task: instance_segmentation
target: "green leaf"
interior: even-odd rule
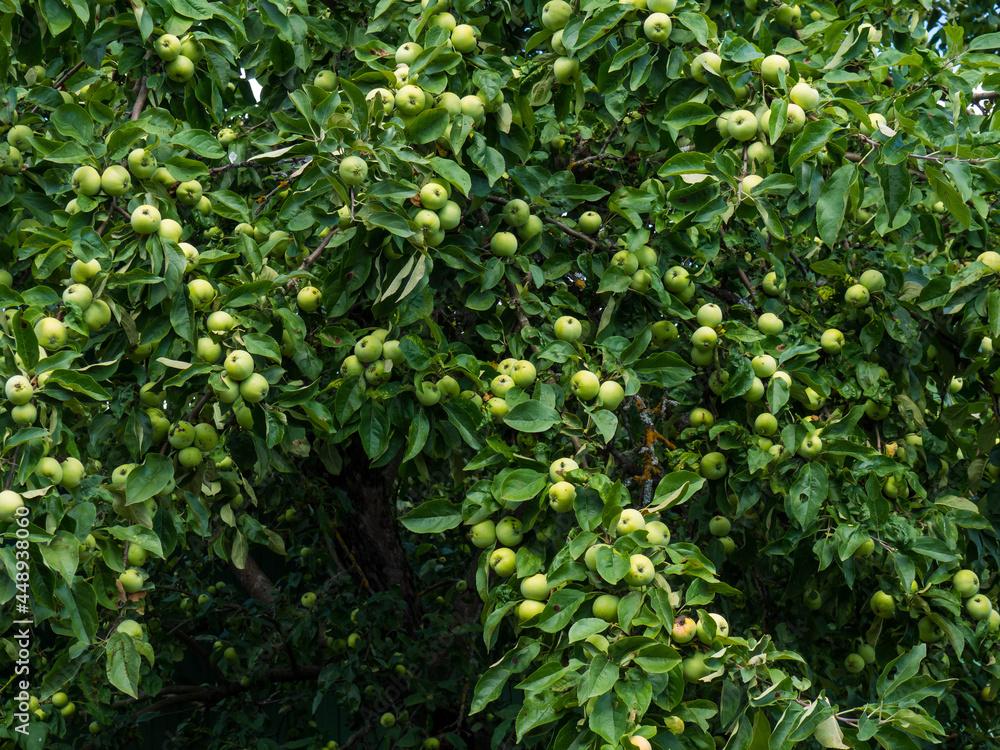
[[[878,177],[882,188],[885,207],[887,211],[889,224],[893,222],[896,215],[909,201],[911,184],[909,171],[905,162],[898,164],[880,163],[877,169]]]
[[[207,131],[196,129],[184,129],[176,132],[171,138],[172,144],[188,149],[198,156],[208,159],[218,159],[225,156],[226,152],[219,142],[217,138]]]
[[[126,506],[144,502],[162,492],[173,482],[174,472],[173,462],[170,457],[151,452],[145,456],[143,463],[133,469],[129,474],[126,480]]]
[[[664,476],[657,485],[650,508],[650,512],[661,511],[680,505],[694,496],[705,484],[706,480],[697,473],[686,471],[676,471]]]
[[[119,632],[114,632],[106,645],[106,655],[107,659],[106,670],[107,677],[113,686],[134,698],[139,698],[137,693],[140,665],[140,658],[133,638]]]
[[[822,505],[828,494],[828,482],[825,464],[812,462],[807,464],[799,471],[787,497],[786,506],[788,513],[794,517],[802,528],[808,528],[816,518]]]
[[[450,121],[450,117],[447,110],[443,108],[431,108],[423,111],[415,117],[409,126],[407,131],[412,142],[420,144],[429,143],[443,136]]]
[[[503,419],[506,424],[518,432],[533,433],[544,432],[561,423],[561,416],[558,411],[536,400],[529,399],[514,406]]]
[[[80,143],[88,146],[93,142],[94,122],[84,108],[76,104],[68,103],[59,107],[51,113],[51,122],[59,133]]]
[[[542,492],[548,481],[548,474],[528,469],[504,469],[494,477],[492,485],[492,495],[503,507],[508,508],[532,499]]]
[[[857,169],[854,164],[848,163],[838,168],[822,188],[817,206],[816,217],[817,228],[820,238],[828,247],[832,247],[836,242],[844,219],[847,203],[847,193],[857,174]]]
[[[838,125],[831,120],[826,118],[814,121],[809,121],[794,140],[789,150],[789,166],[793,169],[807,159],[817,154],[825,147],[833,133],[838,129]]]
[[[158,557],[164,557],[164,552],[160,538],[153,530],[137,525],[129,526],[111,526],[106,528],[107,532],[117,539],[131,543],[148,551]]]
[[[415,533],[440,533],[455,528],[462,523],[462,514],[461,507],[440,499],[422,503],[409,513],[399,518],[404,527]]]
[[[685,102],[672,108],[665,118],[663,124],[670,130],[674,137],[685,127],[713,122],[718,116],[712,108],[705,104],[694,102]]]
[[[369,400],[363,403],[361,407],[361,420],[358,431],[362,446],[368,456],[373,459],[382,455],[388,447],[389,443],[390,424],[388,415],[381,403]]]
[[[84,395],[96,401],[108,401],[112,398],[91,376],[84,373],[66,369],[51,370],[48,383],[78,394]]]
[[[39,545],[39,550],[47,567],[56,572],[68,583],[72,584],[78,567],[80,542],[75,536],[66,531],[58,531],[48,543]]]

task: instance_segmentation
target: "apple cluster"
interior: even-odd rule
[[[164,64],[163,69],[167,77],[172,81],[179,83],[185,83],[193,77],[198,64],[204,56],[205,52],[204,46],[190,34],[182,40],[172,34],[162,34],[154,44],[154,51]]]

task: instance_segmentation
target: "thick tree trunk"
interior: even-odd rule
[[[248,555],[244,569],[237,568],[234,564],[230,564],[230,570],[235,576],[246,593],[261,602],[270,605],[273,601],[273,584],[267,576],[259,567],[252,556]]]
[[[362,578],[372,590],[386,591],[397,585],[405,605],[404,624],[409,628],[419,628],[421,614],[414,584],[414,577],[400,540],[394,506],[394,488],[402,457],[402,451],[385,465],[371,470],[369,459],[359,444],[355,442],[344,452],[345,463],[340,475],[333,482],[345,490],[355,514],[350,520],[350,533],[341,525],[341,536],[360,570],[351,570],[353,576]]]

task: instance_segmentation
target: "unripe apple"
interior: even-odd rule
[[[845,338],[842,332],[837,329],[827,329],[822,335],[820,341],[820,345],[824,352],[831,354],[839,354],[845,342]]]
[[[720,325],[723,318],[723,314],[721,309],[717,304],[710,303],[701,306],[698,310],[696,318],[699,325],[714,328]]]
[[[773,54],[764,58],[761,64],[761,76],[765,82],[771,85],[778,85],[779,81],[780,71],[787,74],[790,67],[790,63],[783,55]]]
[[[614,411],[621,404],[625,397],[625,392],[623,387],[617,381],[604,381],[600,386],[599,393],[600,401],[602,408]]]
[[[691,427],[710,427],[715,423],[714,415],[707,409],[701,407],[697,407],[690,412],[689,417],[689,423]]]
[[[571,483],[564,481],[560,481],[553,484],[548,491],[550,508],[555,512],[562,513],[572,510],[576,495],[575,487]]]
[[[952,583],[954,589],[963,599],[972,597],[978,593],[980,588],[980,582],[978,577],[972,570],[962,569],[953,576]]]
[[[473,545],[479,548],[485,548],[491,546],[496,539],[495,523],[488,519],[472,526],[470,530],[470,537]]]
[[[870,606],[873,612],[879,617],[883,619],[887,619],[893,617],[895,613],[895,600],[891,595],[879,590],[874,593],[870,600]]]
[[[678,337],[678,330],[676,325],[670,321],[658,321],[651,326],[652,340],[661,346],[674,342]]]
[[[176,187],[175,195],[178,201],[187,206],[194,206],[198,204],[203,195],[203,189],[201,184],[196,180],[182,182]]]
[[[269,389],[269,385],[266,379],[259,373],[254,372],[240,382],[240,394],[245,402],[252,403],[259,403],[266,397]]]
[[[106,194],[113,196],[122,196],[127,192],[130,186],[130,176],[128,171],[123,167],[119,165],[112,165],[105,169],[101,177],[101,186]]]
[[[819,92],[809,84],[804,81],[801,81],[791,88],[789,96],[791,100],[805,111],[809,111],[816,108],[819,104],[820,100]]]
[[[554,328],[556,338],[564,341],[573,342],[578,341],[582,333],[582,326],[579,320],[571,316],[562,316],[556,320]]]
[[[520,199],[512,199],[504,206],[503,215],[503,220],[510,226],[516,228],[523,226],[528,220],[530,213],[530,209],[527,203]]]
[[[173,60],[167,63],[164,67],[164,71],[169,79],[175,82],[182,83],[186,82],[193,77],[195,70],[195,65],[193,61],[181,54]]]
[[[27,426],[32,425],[36,422],[37,416],[37,408],[32,402],[27,403],[15,406],[10,409],[10,413],[11,417],[15,423],[20,426]]]
[[[691,343],[695,348],[705,350],[710,350],[716,345],[717,339],[717,335],[714,329],[707,326],[701,326],[692,333],[691,338]]]
[[[490,244],[490,248],[494,255],[501,257],[511,257],[516,253],[518,246],[517,238],[514,234],[507,232],[497,232],[491,239]]]
[[[649,14],[643,24],[643,30],[647,39],[655,44],[665,44],[668,40],[672,30],[672,24],[671,20],[667,14],[658,12]]]
[[[844,667],[847,672],[854,674],[860,673],[866,665],[864,660],[858,653],[851,653],[844,659]]]
[[[541,20],[543,27],[551,31],[556,31],[564,28],[570,19],[572,12],[572,7],[564,0],[550,0],[543,7],[541,16]]]
[[[74,191],[77,195],[88,196],[95,196],[101,191],[101,174],[93,166],[82,166],[75,170],[72,176],[71,184]]]
[[[7,521],[12,521],[18,509],[24,507],[24,503],[20,495],[16,492],[9,490],[0,491],[0,520]]]
[[[368,171],[368,167],[364,160],[357,156],[348,156],[343,159],[339,168],[339,175],[345,184],[352,186],[361,184],[367,177]]]
[[[24,404],[31,400],[34,390],[29,381],[25,376],[17,375],[10,378],[6,381],[4,390],[7,398],[12,404],[17,405]]]
[[[974,621],[981,621],[989,618],[993,609],[990,601],[984,594],[977,594],[965,600],[966,611]]]
[[[67,337],[67,332],[65,324],[56,318],[52,317],[42,317],[34,324],[34,332],[39,345],[47,350],[59,349],[66,343]]]
[[[479,32],[475,27],[467,24],[459,24],[452,30],[450,38],[455,50],[463,54],[470,53],[476,49]]]
[[[354,353],[360,362],[367,364],[376,361],[382,354],[382,343],[377,339],[370,335],[364,337],[355,344]]]
[[[586,234],[591,235],[597,232],[601,227],[603,220],[600,214],[594,211],[587,211],[580,216],[578,220],[578,227],[580,231]]]
[[[709,615],[714,622],[716,627],[716,633],[714,638],[711,637],[703,621],[699,619],[696,629],[696,634],[698,638],[703,644],[711,646],[719,641],[719,639],[728,637],[729,633],[729,626],[728,622],[722,615],[715,613],[709,613]]]
[[[165,62],[169,62],[176,59],[181,53],[181,42],[175,35],[169,34],[162,34],[154,44],[154,51],[161,60]]]
[[[670,635],[673,641],[679,644],[687,644],[695,638],[697,630],[697,624],[695,620],[687,616],[676,616]]]
[[[701,53],[694,58],[691,63],[691,72],[693,79],[702,84],[707,84],[706,70],[710,71],[716,75],[720,75],[722,59],[716,53],[709,51]]]
[[[160,228],[161,218],[159,211],[154,207],[150,205],[141,205],[131,214],[130,223],[132,228],[137,234],[148,235],[155,233]]]
[[[596,597],[592,605],[592,611],[594,616],[607,622],[612,623],[618,621],[618,611],[619,597],[608,594],[603,594]]]
[[[655,576],[655,567],[651,560],[646,556],[641,554],[632,554],[630,557],[630,567],[623,580],[629,587],[639,587],[649,585],[653,580]]]
[[[490,566],[497,575],[504,578],[509,578],[516,571],[516,556],[512,549],[502,547],[498,547],[491,555],[489,561]]]
[[[558,482],[567,479],[564,474],[580,468],[575,460],[568,458],[561,458],[554,460],[550,466],[549,475],[552,482]]]
[[[63,293],[62,298],[65,303],[77,305],[83,312],[88,308],[93,299],[93,294],[89,287],[83,284],[74,284],[66,288]]]
[[[743,142],[751,140],[757,135],[758,129],[758,122],[756,116],[750,111],[742,109],[729,113],[726,119],[726,133],[737,140]]]
[[[759,332],[769,335],[777,335],[782,332],[784,325],[781,319],[776,315],[772,313],[764,313],[758,319],[757,324]]]
[[[581,370],[574,374],[570,381],[570,390],[576,397],[582,400],[591,400],[597,397],[600,391],[600,382],[597,376],[593,373],[586,370]]]
[[[710,452],[703,456],[700,463],[700,472],[703,477],[710,480],[717,480],[725,476],[727,469],[727,464],[724,454],[717,452]]]
[[[157,168],[157,161],[154,155],[145,149],[139,148],[130,152],[127,161],[130,170],[137,179],[149,179],[153,176]]]
[[[138,592],[143,587],[143,581],[140,573],[132,567],[121,574],[118,579],[124,591],[129,594]]]
[[[572,57],[564,56],[556,59],[553,65],[553,74],[558,83],[567,84],[574,82],[580,76],[580,63],[578,59]]]

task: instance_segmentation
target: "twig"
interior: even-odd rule
[[[237,162],[217,167],[210,167],[208,171],[212,174],[222,173],[234,169],[248,167],[259,169],[267,168],[275,164],[279,164],[293,162],[303,157],[291,157],[270,162],[265,164],[254,160],[248,160],[241,162]]]
[[[755,295],[754,294],[754,290],[744,270],[740,268],[738,269],[738,273],[743,284],[746,289],[751,296]]]
[[[132,110],[130,119],[133,121],[137,121],[145,104],[148,94],[147,77],[143,76],[140,80],[139,89],[135,103]]]
[[[507,282],[507,287],[511,297],[511,304],[518,322],[518,327],[520,331],[531,326],[527,318],[521,306],[520,299],[515,284],[508,279]],[[537,354],[539,350],[537,345],[532,344],[530,348]]]
[[[612,254],[618,251],[601,243],[589,236],[572,229],[562,222],[544,215],[541,220],[558,227],[565,233],[583,241],[595,249],[600,249]],[[486,201],[501,205],[506,205],[508,200],[495,196],[487,196]]]
[[[206,389],[190,411],[184,419],[184,421],[190,421],[198,414],[208,401],[212,394],[212,390],[209,388]]]
[[[317,261],[329,243],[333,238],[335,233],[339,231],[339,227],[334,227],[311,254],[304,259],[298,270],[301,271],[306,271]],[[295,285],[295,279],[291,279],[286,285],[286,290],[292,289]]]
[[[5,484],[5,490],[10,490],[13,478],[17,465],[17,459],[20,446],[16,446],[11,458],[11,468]]]

